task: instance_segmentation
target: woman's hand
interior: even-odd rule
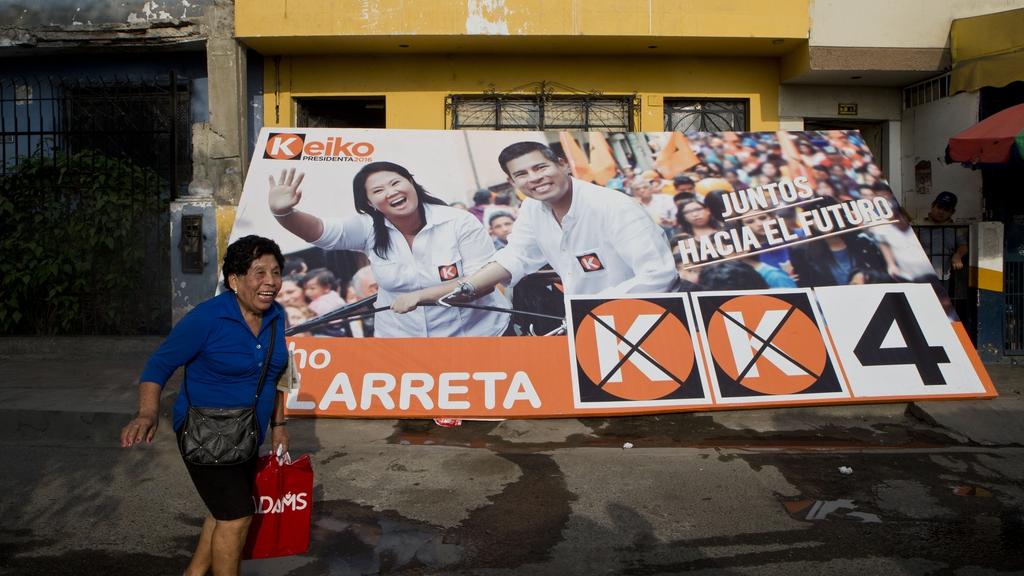
[[[142,442],[151,443],[158,428],[158,419],[155,414],[139,414],[122,429],[120,438],[121,446],[126,448]]]
[[[391,310],[396,313],[403,314],[415,310],[420,301],[420,295],[418,291],[398,295],[392,303],[391,306]]]
[[[283,454],[287,452],[289,447],[289,437],[285,426],[276,426],[271,428],[271,450],[273,454],[277,455],[278,453]]]
[[[279,180],[275,182],[274,176],[268,176],[269,180],[268,206],[271,212],[276,216],[284,216],[290,214],[301,199],[302,192],[298,189],[304,178],[304,173],[295,174],[295,168],[282,170]]]

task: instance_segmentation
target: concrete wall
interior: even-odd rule
[[[975,93],[963,93],[952,97],[911,108],[903,113],[902,130],[903,198],[904,206],[917,223],[927,214],[935,195],[940,191],[947,190],[956,193],[960,200],[953,220],[959,222],[979,221],[982,215],[982,173],[956,164],[947,165],[944,159],[946,146],[950,137],[978,122],[979,95]],[[921,160],[930,162],[932,183],[930,193],[922,194],[915,190],[915,166]]]
[[[19,28],[33,28],[43,26],[97,26],[111,24],[133,24],[138,22],[166,20],[187,20],[199,18],[207,6],[214,4],[215,0],[30,0],[0,0],[0,24]]]
[[[781,85],[779,91],[780,117],[828,118],[840,118],[850,120],[899,120],[901,116],[901,93],[900,89],[848,86],[825,86]],[[838,103],[856,103],[858,107],[858,116],[838,116]]]
[[[860,0],[853,2],[846,0],[811,0],[810,13],[811,25],[809,42],[811,46],[872,47],[930,48],[947,47],[951,22],[955,19],[1016,9],[1024,6],[1024,0]]]

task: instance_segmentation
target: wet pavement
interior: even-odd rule
[[[244,575],[447,574],[793,574],[1024,574],[1024,439],[1011,416],[1019,416],[1024,367],[999,367],[991,370],[1001,397],[988,403],[899,404],[674,414],[639,417],[465,422],[460,428],[442,428],[423,420],[292,420],[292,453],[311,453],[316,477],[311,548],[298,556],[244,562]],[[166,419],[172,390],[164,400],[165,419],[155,444],[128,451],[116,447],[115,435],[133,409],[130,383],[146,355],[125,344],[118,360],[96,360],[91,350],[81,351],[79,361],[57,362],[47,349],[0,355],[0,467],[0,492],[0,574],[181,574],[205,514],[178,457]],[[979,425],[947,425],[981,418]]]

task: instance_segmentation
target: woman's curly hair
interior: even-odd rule
[[[222,267],[224,286],[231,290],[228,280],[229,275],[245,275],[254,261],[268,254],[273,255],[279,266],[284,268],[284,258],[278,244],[273,240],[255,235],[250,235],[238,239],[229,245],[226,251]]]

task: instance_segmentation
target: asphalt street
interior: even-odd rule
[[[998,365],[989,368],[1001,396],[993,400],[755,410],[611,418],[469,422],[450,430],[422,420],[292,420],[292,454],[310,453],[315,472],[312,543],[305,555],[244,562],[245,575],[451,574],[833,574],[1024,574],[1024,366]],[[180,463],[167,418],[176,384],[165,392],[163,425],[154,444],[126,451],[117,446],[116,434],[134,409],[134,379],[157,339],[0,340],[0,491],[0,575],[181,574],[205,512]]]

